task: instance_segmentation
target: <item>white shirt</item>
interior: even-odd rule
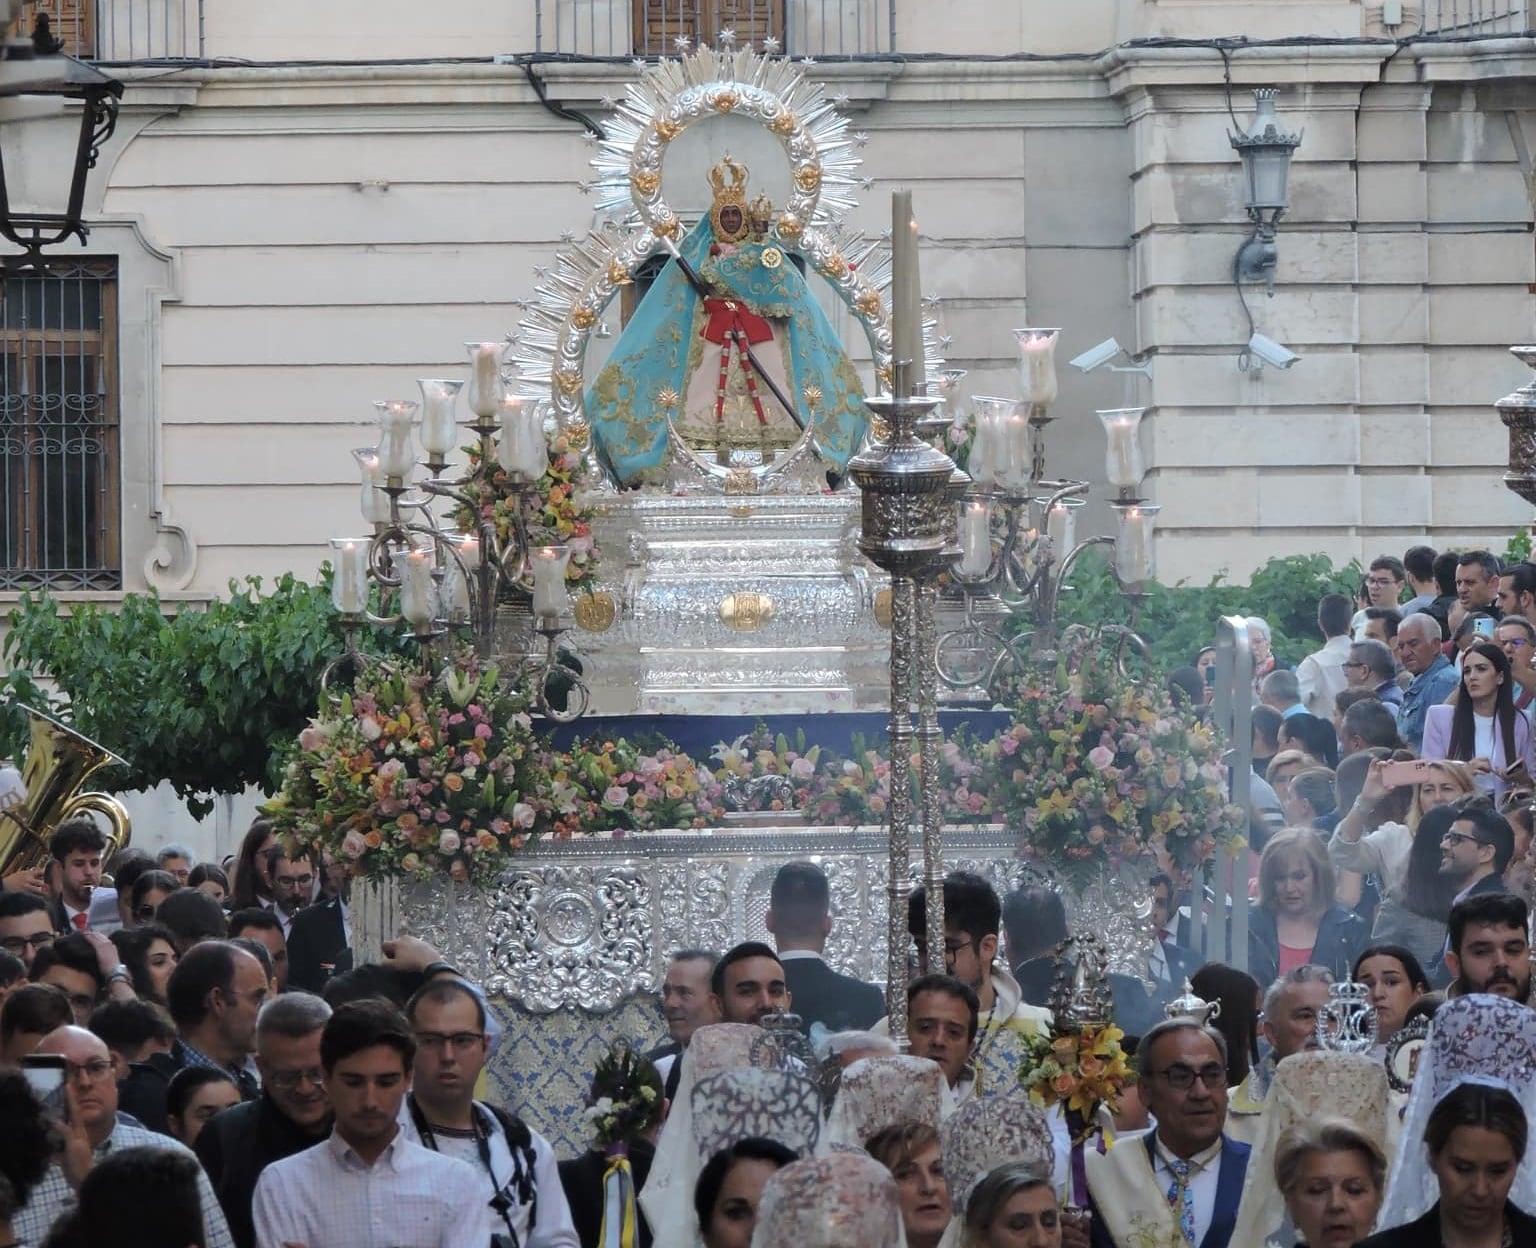
[[[1203,1242],[1213,1221],[1217,1195],[1223,1139],[1219,1139],[1212,1146],[1188,1159],[1192,1167],[1187,1187],[1192,1195],[1195,1224],[1194,1244],[1198,1245]],[[1174,1157],[1159,1137],[1156,1142],[1154,1172],[1159,1188],[1166,1193],[1176,1181],[1176,1176],[1168,1164]],[[1176,1207],[1173,1211],[1176,1223],[1181,1214]]]
[[[1309,712],[1331,723],[1333,715],[1335,695],[1347,686],[1347,678],[1343,670],[1343,663],[1347,660],[1352,643],[1348,634],[1330,638],[1322,649],[1306,657],[1296,669],[1301,699]]]
[[[547,1141],[535,1132],[530,1132],[534,1157],[534,1188],[536,1195],[536,1224],[531,1235],[528,1230],[529,1206],[515,1202],[508,1211],[518,1243],[525,1248],[581,1248],[560,1178],[555,1155]],[[508,1187],[514,1175],[514,1159],[504,1132],[496,1122],[496,1129],[488,1141],[492,1173],[486,1173],[475,1139],[433,1131],[438,1153],[468,1163],[476,1176],[480,1202],[486,1207],[498,1192]],[[403,1102],[399,1120],[402,1136],[413,1142],[421,1142],[407,1102]],[[507,1228],[500,1214],[488,1209],[493,1231],[504,1234]],[[477,1111],[483,1121],[497,1122],[477,1101]],[[515,1198],[515,1189],[508,1189],[508,1196]]]
[[[281,1248],[290,1243],[316,1248],[487,1248],[494,1229],[474,1170],[464,1162],[432,1152],[398,1134],[371,1167],[342,1138],[334,1133],[321,1143],[267,1167],[260,1176],[254,1196],[253,1217],[258,1248]]]

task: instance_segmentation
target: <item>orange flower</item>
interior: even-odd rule
[[[1069,1097],[1077,1088],[1077,1079],[1072,1075],[1065,1072],[1055,1077],[1052,1083],[1052,1088],[1060,1097]]]
[[[1064,1065],[1070,1063],[1077,1053],[1078,1043],[1075,1037],[1069,1036],[1065,1036],[1055,1039],[1052,1043],[1052,1050],[1058,1061]]]
[[[448,773],[443,778],[442,782],[445,788],[451,792],[461,792],[464,786],[464,779],[459,773]]]
[[[374,829],[365,834],[364,839],[365,843],[369,848],[374,849],[378,848],[382,843],[382,837],[378,830]]]

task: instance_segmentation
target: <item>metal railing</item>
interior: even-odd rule
[[[733,31],[739,43],[762,47],[765,39],[776,40],[781,51],[795,57],[845,57],[892,52],[896,0],[536,0],[536,51],[583,56],[620,58],[676,55],[678,38],[714,45],[723,31]]]
[[[37,13],[47,13],[54,36],[62,41],[64,53],[83,59],[110,62],[194,59],[203,56],[204,34],[204,0],[31,0],[22,7],[22,29],[31,32]]]
[[[1530,18],[1525,0],[1425,0],[1421,34],[1472,37],[1489,37],[1523,33],[1529,28]]]

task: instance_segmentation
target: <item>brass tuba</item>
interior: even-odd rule
[[[0,875],[45,864],[49,837],[57,824],[77,814],[93,812],[104,816],[111,826],[108,856],[127,846],[131,836],[131,819],[125,807],[116,799],[102,792],[77,792],[89,776],[105,765],[124,763],[117,755],[48,716],[23,706],[31,724],[29,746],[21,774],[25,795],[19,803],[0,809]]]

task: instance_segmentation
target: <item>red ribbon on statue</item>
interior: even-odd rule
[[[748,344],[753,345],[772,340],[772,328],[765,319],[753,313],[738,301],[719,298],[708,298],[703,301],[707,318],[702,332],[704,338],[712,343],[724,345],[733,330],[741,333]]]

